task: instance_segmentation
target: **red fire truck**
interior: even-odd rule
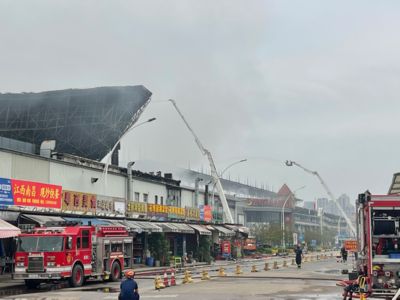
[[[355,287],[357,293],[364,293],[368,296],[385,298],[393,296],[397,292],[400,287],[400,217],[400,195],[372,195],[368,192],[359,195],[357,203],[357,221],[358,247],[357,272],[353,276],[354,278],[361,275],[356,282],[353,280],[346,281],[344,285],[348,288]],[[361,280],[362,286],[358,284]]]
[[[86,226],[76,225],[61,227],[45,227],[35,228],[33,232],[20,234],[17,240],[17,250],[15,256],[15,269],[13,275],[13,279],[24,279],[28,288],[36,288],[41,282],[68,279],[73,287],[81,286],[86,278],[108,279],[114,281],[120,279],[123,268],[132,268],[132,240],[124,226]]]

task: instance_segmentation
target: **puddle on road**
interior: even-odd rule
[[[120,290],[118,288],[108,287],[96,287],[98,288],[82,289],[78,291],[83,292],[93,292],[110,293],[119,293]]]
[[[309,295],[296,295],[280,297],[268,297],[269,295],[265,294],[258,294],[255,296],[264,296],[268,298],[265,299],[268,300],[326,300],[339,299],[343,299],[337,294],[332,294],[326,295],[328,294],[322,295],[317,294]]]

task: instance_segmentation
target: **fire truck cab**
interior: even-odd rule
[[[359,253],[357,261],[357,271],[365,277],[365,291],[369,296],[386,298],[395,294],[400,287],[400,196],[396,195],[372,195],[368,192],[359,195],[357,203],[357,229],[359,245]]]
[[[46,227],[35,228],[33,232],[20,234],[17,239],[17,250],[15,256],[15,269],[13,275],[13,279],[24,279],[28,288],[36,288],[41,282],[68,279],[73,287],[81,286],[87,278],[108,279],[114,281],[118,280],[121,276],[123,269],[132,267],[132,240],[124,226],[86,226],[76,225],[74,226]]]

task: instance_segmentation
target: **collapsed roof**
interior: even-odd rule
[[[54,150],[58,152],[67,153],[100,161],[112,148],[126,131],[135,123],[150,100],[151,92],[144,87],[145,86],[102,87],[85,89],[72,89],[42,92],[38,93],[10,93],[0,94],[0,136],[31,143],[40,146],[44,140],[56,140],[56,146]]]

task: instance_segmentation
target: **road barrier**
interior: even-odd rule
[[[291,264],[292,266],[295,265],[295,259],[292,259]]]
[[[193,281],[193,279],[192,279],[190,271],[186,270],[184,274],[184,277],[182,282],[183,284],[192,283]]]
[[[269,271],[270,270],[269,265],[270,264],[266,262],[265,265],[264,269],[265,271]]]
[[[218,276],[223,277],[227,276],[226,272],[225,274],[225,269],[222,267],[220,267],[218,272]]]
[[[285,260],[284,259],[282,267],[287,267],[287,261]]]
[[[210,280],[210,277],[207,271],[203,270],[202,273],[201,281],[202,280]]]
[[[155,285],[155,289],[158,290],[165,288],[165,286],[162,281],[160,276],[156,276],[154,281]]]
[[[235,274],[238,275],[243,274],[243,270],[242,272],[240,265],[236,265],[236,269]]]
[[[278,264],[275,260],[274,262],[273,267],[273,269],[279,269]]]
[[[257,267],[256,269],[256,265],[253,265],[251,271],[252,272],[258,272]]]

